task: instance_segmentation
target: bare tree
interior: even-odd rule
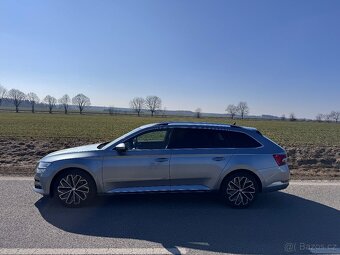
[[[146,106],[149,110],[151,112],[151,116],[154,116],[154,114],[157,110],[161,108],[162,103],[161,99],[157,96],[148,96],[145,101]]]
[[[195,111],[195,114],[196,118],[201,118],[202,109],[201,108],[197,108]]]
[[[69,105],[71,101],[70,97],[66,94],[57,101],[64,107],[64,113],[67,114],[68,114],[68,111]]]
[[[44,98],[43,102],[44,101],[46,103],[49,109],[49,113],[52,114],[52,111],[55,106],[57,102],[57,99],[52,96],[48,95]]]
[[[138,116],[140,116],[140,114],[144,107],[145,103],[145,99],[140,97],[137,97],[133,98],[130,102],[130,106],[136,113],[137,111]]]
[[[238,110],[237,106],[233,105],[234,104],[229,104],[226,109],[227,113],[230,115],[233,120],[235,116],[237,114]]]
[[[18,113],[20,104],[21,104],[24,99],[25,101],[26,96],[23,92],[17,89],[11,89],[8,93],[8,98],[13,100],[13,103],[16,109],[17,114]]]
[[[290,113],[289,118],[290,121],[296,121],[296,118],[294,113]]]
[[[29,101],[31,105],[32,113],[35,113],[35,106],[38,102],[39,104],[39,98],[35,93],[31,92],[29,93],[28,93],[26,97],[28,101]]]
[[[319,122],[322,122],[323,118],[323,114],[317,114],[316,116],[316,120]]]
[[[7,93],[7,89],[0,84],[0,107],[2,103],[5,98]]]
[[[79,112],[81,115],[85,107],[89,106],[91,105],[90,98],[89,98],[83,94],[79,93],[81,94],[79,94],[74,97],[73,96],[72,102],[73,104],[78,106],[79,108]]]
[[[336,124],[337,123],[340,117],[340,111],[332,111],[330,115],[331,115],[331,118],[335,120]]]
[[[285,114],[281,114],[283,115],[279,118],[283,121],[287,120],[286,119],[286,118]]]
[[[237,107],[238,112],[240,115],[243,120],[245,118],[243,117],[249,113],[249,108],[246,102],[240,102]]]

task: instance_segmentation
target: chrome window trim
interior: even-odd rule
[[[206,149],[210,149],[208,150],[215,149],[252,149],[252,150],[256,149],[260,149],[264,147],[264,145],[257,139],[248,133],[241,130],[234,130],[233,127],[226,126],[226,127],[213,126],[185,125],[171,125],[164,126],[164,125],[158,126],[160,125],[155,125],[137,131],[129,136],[124,138],[124,139],[118,141],[114,144],[107,148],[107,150],[114,150],[115,146],[120,143],[124,143],[128,140],[136,136],[141,135],[145,133],[160,130],[169,130],[169,138],[168,143],[165,149],[137,149],[133,151],[135,151],[140,150],[138,151],[155,150],[185,150]],[[217,130],[242,133],[248,136],[249,136],[261,145],[262,146],[254,147],[232,147],[210,148],[168,148],[172,133],[173,128],[187,128],[198,129],[213,130]],[[132,150],[127,150],[130,151]]]

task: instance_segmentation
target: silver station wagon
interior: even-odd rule
[[[286,188],[289,184],[289,170],[286,162],[287,158],[285,150],[253,128],[222,124],[206,123],[191,123],[171,122],[150,124],[139,127],[111,142],[84,146],[57,151],[47,155],[39,161],[36,170],[34,191],[58,200],[64,205],[70,207],[78,207],[88,203],[101,194],[112,194],[150,192],[173,192],[218,191],[228,205],[239,208],[247,207],[253,202],[259,192],[274,191]]]

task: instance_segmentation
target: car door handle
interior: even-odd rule
[[[222,161],[226,158],[224,157],[216,157],[212,158],[214,161]]]
[[[155,161],[158,162],[165,162],[169,160],[168,158],[156,158]]]

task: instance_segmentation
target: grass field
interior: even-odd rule
[[[55,138],[82,138],[90,140],[111,140],[138,126],[149,123],[171,121],[196,121],[224,123],[232,123],[234,120],[220,118],[199,118],[201,119],[186,117],[142,117],[122,115],[84,115],[74,114],[70,115],[56,114],[8,113],[0,112],[0,137],[7,138],[32,138],[36,139]],[[333,123],[299,122],[259,120],[236,120],[237,125],[251,126],[257,128],[265,135],[285,146],[298,146],[305,145],[328,146],[340,146],[340,125]]]

